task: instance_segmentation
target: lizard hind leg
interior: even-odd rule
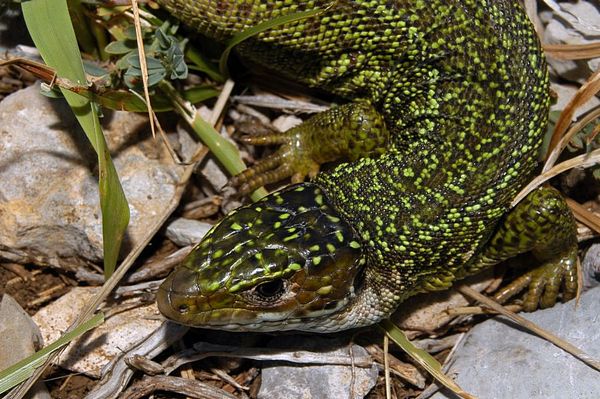
[[[527,288],[523,304],[524,311],[533,311],[539,307],[544,308],[555,305],[562,285],[563,289],[562,300],[566,301],[573,298],[577,291],[577,251],[576,228],[574,218],[563,197],[553,188],[541,188],[529,194],[521,203],[508,213],[486,246],[468,269],[467,273],[471,273],[522,253],[530,251],[541,264],[528,271],[498,292],[494,297],[498,302],[502,303]]]
[[[352,161],[364,157],[383,153],[388,146],[389,134],[382,116],[372,105],[363,101],[357,101],[329,109],[310,118],[298,126],[291,129],[284,133],[265,134],[257,136],[248,136],[243,139],[247,143],[257,145],[280,144],[279,148],[274,154],[232,178],[231,184],[239,189],[241,194],[249,193],[261,186],[291,177],[293,183],[299,183],[307,177],[312,178],[319,172],[320,165],[329,162],[344,160]]]

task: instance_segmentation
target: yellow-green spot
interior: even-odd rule
[[[302,269],[302,266],[298,263],[291,263],[288,268],[294,271],[297,271]]]
[[[208,291],[213,292],[219,289],[220,287],[220,283],[218,282],[213,282],[209,284],[207,288]]]
[[[284,238],[283,241],[284,242],[286,242],[297,239],[299,236],[299,234],[297,233],[295,234],[293,234]]]
[[[222,249],[219,249],[215,251],[212,256],[214,258],[218,258],[222,256],[224,252]]]
[[[322,257],[321,256],[317,256],[313,258],[313,264],[315,265],[319,265],[322,259]]]
[[[322,295],[326,295],[330,293],[332,291],[333,287],[330,285],[322,287],[317,290],[317,294]]]
[[[232,293],[239,291],[242,287],[242,284],[239,283],[239,284],[234,285],[230,287],[228,291]]]

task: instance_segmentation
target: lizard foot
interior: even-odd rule
[[[577,291],[577,246],[575,221],[567,204],[559,192],[549,187],[543,187],[532,192],[507,214],[484,249],[478,256],[467,271],[467,275],[520,254],[530,252],[536,260],[540,262],[538,267],[531,269],[497,293],[495,298],[500,304],[524,290],[528,289],[522,305],[525,311],[533,311],[539,307],[546,308],[554,305],[563,286],[562,300],[566,301],[573,298]]]
[[[562,287],[562,298],[563,302],[567,301],[575,297],[577,292],[577,247],[573,246],[566,254],[555,260],[550,260],[524,274],[496,293],[494,299],[502,304],[512,297],[527,289],[522,305],[524,310],[528,312],[535,311],[538,307],[543,308],[552,307],[556,302]]]

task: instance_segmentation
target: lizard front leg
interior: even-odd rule
[[[272,155],[260,161],[233,178],[231,184],[238,187],[242,194],[248,193],[263,185],[268,184],[290,177],[293,183],[299,183],[307,177],[312,178],[318,173],[321,164],[342,160],[352,161],[362,157],[380,154],[385,151],[389,140],[389,133],[381,114],[366,102],[354,102],[326,110],[312,117],[301,124],[283,133],[246,136],[244,142],[256,145],[270,145],[279,144],[280,148]]]

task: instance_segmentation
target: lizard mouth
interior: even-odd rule
[[[315,326],[320,324],[320,320],[340,311],[347,306],[349,302],[354,296],[354,289],[351,289],[345,297],[332,301],[315,293],[307,304],[300,304],[297,297],[302,297],[298,284],[291,282],[286,284],[294,287],[269,307],[249,306],[248,297],[254,295],[252,291],[245,292],[235,295],[223,291],[214,292],[208,295],[202,294],[194,278],[197,273],[186,268],[178,268],[160,287],[157,293],[157,303],[160,311],[165,317],[178,323],[194,327],[238,332],[249,331],[269,332],[290,330],[311,331]]]

